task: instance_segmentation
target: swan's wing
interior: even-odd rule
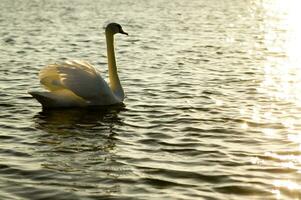
[[[39,74],[40,81],[43,86],[50,91],[54,91],[64,89],[68,89],[80,97],[87,100],[95,99],[108,94],[110,91],[110,89],[106,82],[104,81],[97,70],[93,66],[86,62],[82,61],[68,61],[61,64],[56,64],[50,65],[41,70]]]

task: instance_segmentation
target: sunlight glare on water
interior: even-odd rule
[[[270,18],[264,28],[265,34],[265,46],[271,52],[267,59],[264,70],[265,74],[265,79],[262,86],[267,89],[267,93],[273,97],[282,100],[291,101],[301,107],[301,59],[300,55],[301,47],[301,30],[300,21],[301,13],[299,9],[300,2],[292,0],[287,2],[279,0],[267,1],[264,5],[267,14],[267,18]]]
[[[290,1],[272,0],[263,3],[267,14],[268,22],[264,25],[265,37],[265,46],[270,52],[266,59],[264,67],[264,79],[259,90],[265,93],[275,100],[282,104],[288,105],[293,104],[296,110],[284,107],[280,112],[285,117],[274,118],[274,122],[280,121],[286,129],[284,133],[287,137],[288,141],[292,143],[292,154],[286,153],[273,153],[268,151],[264,154],[273,159],[278,160],[280,166],[284,169],[289,169],[296,170],[300,177],[301,167],[301,132],[300,125],[301,121],[296,112],[301,112],[301,59],[300,55],[301,49],[301,31],[300,20],[301,16],[300,7],[300,2],[292,0]],[[275,192],[277,199],[283,199],[282,193],[289,194],[299,199],[300,197],[301,185],[299,177],[296,181],[293,177],[292,180],[274,180]],[[276,137],[271,129],[265,129],[264,133]]]

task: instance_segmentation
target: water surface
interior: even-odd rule
[[[0,7],[0,181],[0,199],[70,199],[74,200],[113,199],[301,199],[301,113],[300,37],[298,2],[292,0],[285,3],[279,0],[235,0],[217,1],[193,0],[189,1],[171,0],[140,1],[126,0],[92,0],[88,1],[72,0],[35,1],[23,0],[0,0]],[[125,107],[116,107],[105,109],[73,109],[42,111],[40,105],[26,93],[30,89],[39,89],[38,72],[44,65],[69,59],[84,59],[97,66],[107,79],[106,55],[103,25],[111,21],[119,22],[131,36],[116,35],[116,51],[120,77],[126,93]]]

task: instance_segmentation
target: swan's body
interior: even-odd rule
[[[114,34],[118,33],[127,34],[122,29],[120,25],[115,23],[111,23],[106,28],[106,34],[107,50],[109,74],[110,85],[107,84],[101,76],[98,70],[88,63],[84,61],[67,61],[63,63],[50,65],[42,69],[39,74],[40,82],[48,91],[42,92],[36,92],[32,91],[28,92],[41,103],[44,108],[69,107],[101,106],[119,104],[123,102],[125,96],[117,72],[114,49]]]

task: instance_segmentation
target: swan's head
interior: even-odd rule
[[[107,25],[105,30],[107,34],[108,33],[109,33],[113,35],[117,33],[119,33],[123,34],[128,35],[128,33],[124,32],[120,24],[116,23],[111,23]]]

